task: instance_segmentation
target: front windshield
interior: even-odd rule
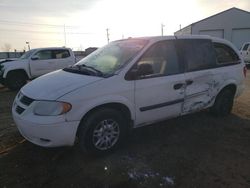
[[[32,55],[35,50],[34,49],[29,51],[28,51],[21,56],[20,59],[27,59]]]
[[[109,75],[114,73],[120,68],[123,66],[140,51],[141,51],[148,41],[147,40],[139,39],[129,39],[127,40],[122,40],[113,42],[97,50],[76,64],[75,66],[84,66],[91,67],[99,71],[104,75]]]

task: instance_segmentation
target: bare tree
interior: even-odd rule
[[[11,44],[7,43],[6,42],[2,48],[3,51],[6,52],[10,52],[11,48]]]

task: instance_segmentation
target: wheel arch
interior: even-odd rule
[[[3,77],[6,78],[7,78],[8,74],[12,72],[21,72],[25,75],[27,79],[29,79],[29,75],[27,73],[25,69],[12,69],[5,71]]]
[[[237,88],[236,84],[234,83],[230,83],[226,85],[221,88],[216,97],[222,92],[227,89],[231,90],[232,92],[233,90],[233,95],[235,96]]]
[[[131,110],[130,111],[129,107],[122,103],[118,102],[109,102],[111,103],[107,103],[101,104],[92,108],[85,113],[81,119],[79,125],[77,129],[77,131],[76,135],[78,136],[79,134],[79,130],[83,124],[84,121],[93,113],[101,109],[105,108],[109,108],[114,109],[122,113],[128,121],[128,124],[129,128],[132,128],[133,124],[133,118]]]

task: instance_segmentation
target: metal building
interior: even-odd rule
[[[230,9],[229,9],[209,17],[194,23],[180,30],[175,32],[175,35],[197,34],[204,35],[208,35],[223,38],[228,40],[235,44],[236,48],[240,48],[244,42],[250,42],[250,12],[236,8],[235,7]]]

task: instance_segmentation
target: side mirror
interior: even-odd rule
[[[31,60],[38,60],[40,58],[36,55],[35,55],[31,57]]]
[[[149,75],[154,73],[153,68],[153,66],[151,64],[145,63],[143,64],[138,65],[137,74],[137,76],[141,77],[139,76],[144,76]]]
[[[137,69],[133,69],[131,70],[125,75],[125,79],[128,80],[135,80],[137,77]]]
[[[125,76],[125,79],[128,80],[134,80],[142,76],[144,76],[149,75],[154,73],[153,68],[151,64],[147,64],[143,63],[145,64],[138,65],[138,68],[135,67],[128,72]]]

